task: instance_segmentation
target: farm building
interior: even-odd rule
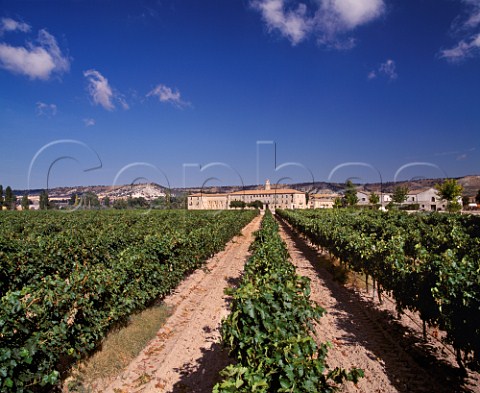
[[[330,193],[325,193],[321,194],[311,194],[309,198],[308,205],[309,209],[329,209],[334,207],[335,199],[341,197],[341,195],[340,194]]]
[[[256,201],[262,202],[264,207],[272,209],[280,208],[287,209],[307,209],[306,197],[305,193],[294,189],[285,188],[283,189],[272,189],[267,179],[264,189],[235,191],[230,193],[222,194],[194,193],[188,196],[188,202],[187,206],[189,210],[224,209],[230,209],[230,203],[234,201],[241,201],[247,204]]]

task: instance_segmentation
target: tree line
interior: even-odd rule
[[[82,210],[115,209],[119,210],[126,209],[181,209],[186,208],[187,199],[185,195],[181,195],[173,196],[169,194],[163,197],[159,197],[152,201],[147,200],[143,197],[132,197],[113,199],[107,196],[100,199],[98,195],[90,191],[83,193],[75,193],[71,195],[69,199],[58,201],[52,201],[49,197],[47,190],[42,190],[39,196],[38,210],[78,209]],[[24,194],[20,199],[14,194],[12,189],[9,185],[5,189],[0,184],[0,210],[16,210],[17,206],[21,206],[22,210],[30,210],[33,203],[28,194]]]

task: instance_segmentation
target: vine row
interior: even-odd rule
[[[476,217],[445,214],[411,215],[400,212],[354,211],[343,210],[325,211],[286,211],[277,211],[278,215],[287,221],[298,231],[302,233],[313,243],[323,248],[357,272],[370,276],[376,281],[379,293],[383,291],[390,293],[394,297],[399,313],[406,309],[418,312],[424,323],[437,326],[446,332],[446,341],[455,348],[459,365],[477,367],[480,357],[480,220]]]
[[[73,362],[86,356],[95,349],[112,326],[126,321],[131,313],[143,308],[156,299],[167,294],[189,273],[200,266],[208,258],[217,252],[253,218],[256,212],[215,212],[153,211],[148,214],[136,211],[118,212],[78,212],[67,214],[59,212],[8,212],[0,217],[0,392],[36,392],[49,390]]]
[[[339,384],[346,380],[357,382],[363,375],[362,370],[353,368],[348,372],[339,368],[328,370],[325,361],[327,350],[327,344],[317,345],[312,337],[313,331],[313,321],[317,321],[326,311],[310,300],[310,286],[308,278],[296,275],[294,266],[290,262],[286,246],[278,234],[278,226],[268,209],[252,247],[253,253],[245,267],[245,273],[238,288],[230,292],[233,298],[231,314],[222,322],[222,339],[237,363],[226,367],[220,374],[225,378],[213,388],[213,393],[240,392],[334,392]]]

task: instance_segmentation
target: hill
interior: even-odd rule
[[[101,198],[108,197],[113,201],[117,199],[124,199],[129,197],[136,198],[142,197],[149,201],[165,196],[169,193],[172,196],[178,196],[193,193],[203,192],[208,193],[227,193],[242,190],[247,190],[263,188],[263,185],[230,186],[176,188],[169,189],[161,185],[154,183],[135,184],[114,186],[97,185],[93,186],[63,187],[53,188],[49,190],[49,198],[58,200],[68,199],[75,194],[83,194],[87,192],[92,192],[96,194]],[[441,183],[443,179],[439,178],[433,178],[431,179],[418,179],[410,181],[358,184],[357,187],[362,190],[369,191],[379,191],[381,190],[385,193],[391,193],[397,185],[406,185],[412,191],[433,187],[438,183]],[[292,188],[311,193],[320,193],[337,192],[344,189],[344,183],[326,182],[284,184],[272,184],[272,188]],[[464,195],[475,196],[480,189],[480,175],[470,175],[461,177],[455,179],[464,187]],[[38,196],[42,190],[38,189],[28,192],[29,196]],[[28,191],[24,190],[14,190],[14,194],[18,196],[24,195]]]

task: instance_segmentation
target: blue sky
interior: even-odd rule
[[[268,177],[271,181],[299,182],[321,180],[343,181],[351,176],[361,181],[387,180],[480,174],[478,142],[480,126],[480,0],[366,0],[118,1],[0,1],[0,183],[17,189],[151,181],[172,186],[219,185],[262,182]]]

